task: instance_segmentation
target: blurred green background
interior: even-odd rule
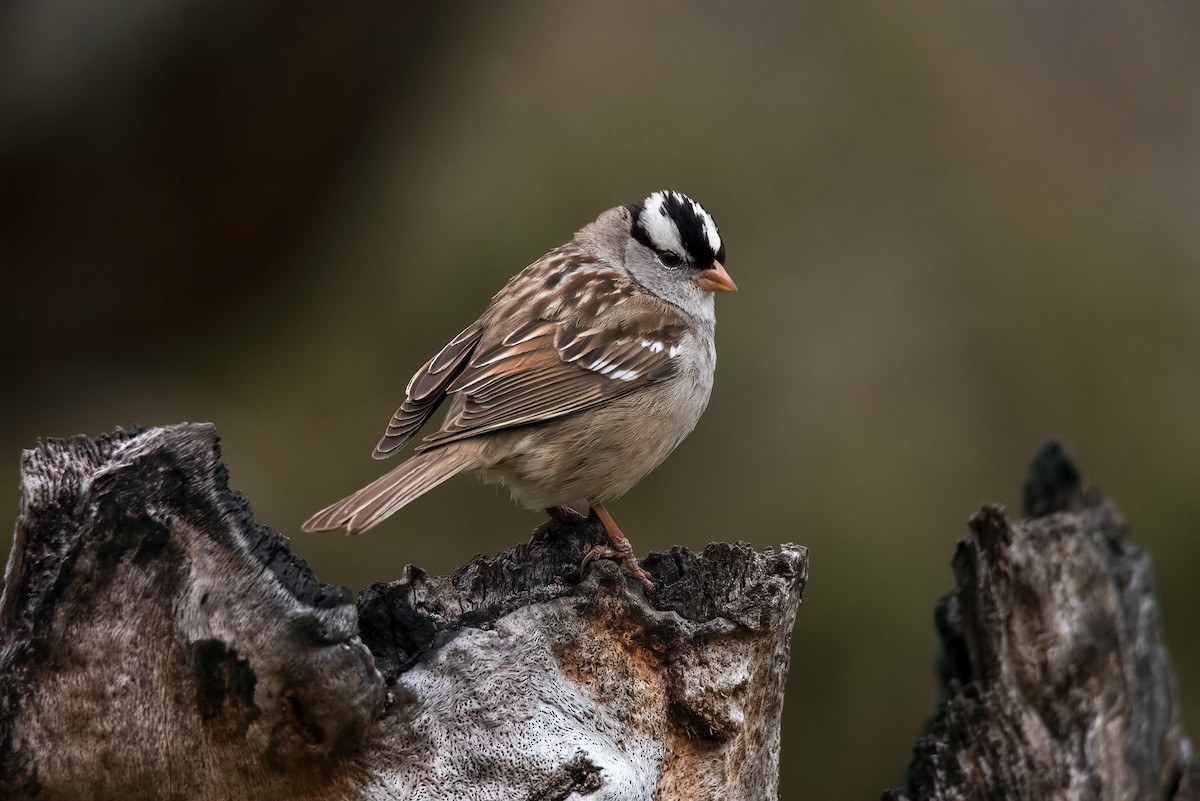
[[[952,583],[948,562],[968,516],[982,502],[1003,501],[1016,514],[1027,460],[1046,435],[1065,437],[1088,479],[1112,495],[1155,560],[1164,623],[1192,736],[1200,734],[1200,648],[1197,641],[1200,444],[1200,41],[1196,3],[740,3],[298,4],[38,2],[0,6],[2,396],[0,521],[16,517],[19,453],[42,438],[188,420],[217,423],[234,486],[249,498],[260,520],[284,532],[323,580],[355,587],[398,577],[408,561],[438,573],[524,540],[540,519],[511,505],[504,491],[459,478],[361,538],[298,532],[305,516],[381,473],[369,455],[412,372],[477,313],[508,277],[606,208],[669,186],[697,197],[718,219],[740,293],[718,298],[720,370],[709,410],[690,440],[613,510],[639,551],[743,538],[762,548],[789,540],[811,547],[811,579],[795,630],[784,727],[783,799],[868,798],[901,781],[915,736],[935,705],[933,603]]]

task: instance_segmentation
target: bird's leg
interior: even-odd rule
[[[631,545],[602,504],[598,502],[591,502],[591,508],[599,517],[612,544],[611,546],[599,545],[590,550],[581,561],[580,568],[581,576],[590,561],[595,558],[611,558],[637,579],[648,589],[654,589],[652,578],[639,564]]]
[[[528,543],[532,544],[544,540],[550,532],[560,526],[576,524],[588,520],[585,516],[567,506],[556,506],[546,508],[549,519],[535,528]]]

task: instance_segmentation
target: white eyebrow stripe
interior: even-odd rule
[[[672,251],[682,256],[686,254],[679,231],[673,219],[664,212],[665,195],[661,190],[651,195],[645,202],[641,218],[642,226],[650,240],[657,249]]]

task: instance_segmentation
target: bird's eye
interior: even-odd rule
[[[657,252],[657,256],[662,264],[669,269],[674,269],[679,267],[683,261],[682,257],[673,251],[663,250]]]

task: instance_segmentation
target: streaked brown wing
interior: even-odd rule
[[[422,450],[491,431],[552,419],[625,395],[633,390],[673,377],[680,359],[680,344],[687,327],[676,317],[664,322],[660,309],[652,327],[645,320],[624,320],[620,326],[582,328],[560,321],[537,321],[513,333],[493,347],[476,353],[446,391],[456,398],[441,430],[425,438]]]
[[[477,321],[457,335],[412,377],[406,389],[406,398],[394,414],[387,427],[385,434],[376,446],[372,456],[378,459],[386,458],[403,447],[428,419],[446,397],[447,390],[451,383],[463,371],[482,336],[484,326]]]

